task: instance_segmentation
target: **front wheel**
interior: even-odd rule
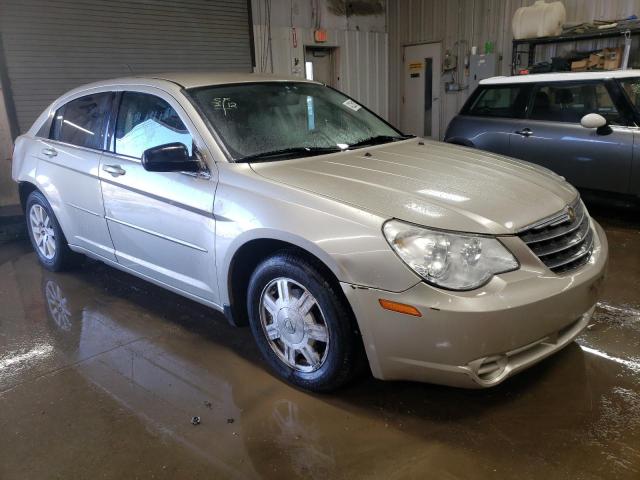
[[[271,257],[260,264],[251,277],[248,294],[248,306],[250,323],[255,340],[265,360],[279,376],[293,384],[308,390],[321,392],[334,390],[350,381],[358,371],[361,364],[361,344],[353,318],[345,299],[327,280],[317,266],[302,257],[290,252],[282,252]]]

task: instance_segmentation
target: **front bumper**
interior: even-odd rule
[[[396,293],[342,284],[343,290],[350,302],[358,322],[374,377],[387,380],[412,380],[472,388],[489,387],[534,364],[566,346],[588,325],[603,284],[608,255],[608,245],[602,228],[592,220],[595,236],[594,250],[588,264],[560,276],[549,271],[518,237],[505,237],[501,239],[522,263],[519,270],[495,276],[486,286],[470,292],[455,292],[438,289],[421,282],[404,292]],[[421,318],[384,310],[380,307],[379,299],[386,299],[415,306],[421,311]]]

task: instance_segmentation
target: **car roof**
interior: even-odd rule
[[[61,96],[58,100],[72,97],[94,88],[106,89],[115,87],[124,88],[131,86],[147,85],[158,86],[168,82],[175,87],[190,88],[217,85],[262,82],[297,82],[320,83],[302,78],[267,74],[220,72],[169,72],[165,73],[135,75],[124,77],[107,79],[79,86]]]
[[[619,78],[640,77],[640,69],[628,69],[626,70],[596,71],[590,72],[561,72],[521,75],[515,76],[501,76],[485,79],[480,81],[480,85],[494,85],[505,84],[526,83],[549,82],[584,80],[595,80],[611,78]]]
[[[136,76],[136,78],[143,79],[156,79],[169,81],[180,85],[185,88],[191,88],[204,86],[230,84],[258,82],[289,81],[299,81],[308,82],[308,80],[297,77],[257,73],[221,72],[167,72],[155,74]]]
[[[81,85],[63,94],[51,103],[36,121],[30,130],[36,131],[42,123],[50,110],[84,94],[88,91],[96,89],[100,91],[113,89],[120,90],[136,86],[147,86],[176,89],[181,88],[191,88],[218,85],[261,82],[302,82],[320,84],[319,82],[298,77],[257,73],[235,72],[185,71],[173,72],[132,75],[126,77],[110,78]]]

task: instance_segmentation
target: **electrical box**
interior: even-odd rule
[[[497,62],[497,56],[494,52],[489,54],[482,54],[470,55],[469,72],[469,91],[473,92],[479,84],[480,80],[496,76]]]

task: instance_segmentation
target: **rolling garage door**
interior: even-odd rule
[[[251,57],[248,0],[0,0],[0,29],[2,44],[3,87],[15,130],[25,132],[52,100],[70,89],[87,82],[134,74],[184,70],[251,71]]]

